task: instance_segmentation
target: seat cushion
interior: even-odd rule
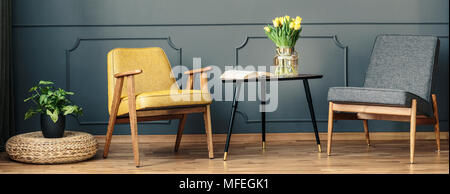
[[[210,93],[200,91],[202,90],[163,90],[161,91],[147,92],[136,95],[136,110],[144,110],[169,108],[194,106],[211,104],[212,101]],[[118,116],[128,114],[128,97],[123,97],[121,100],[118,111]]]
[[[328,101],[346,103],[359,103],[379,105],[395,106],[406,107],[411,107],[412,99],[417,99],[417,110],[418,114],[424,114],[430,116],[432,115],[432,109],[431,104],[422,98],[409,92],[403,90],[389,89],[377,88],[355,87],[331,87],[328,92]]]

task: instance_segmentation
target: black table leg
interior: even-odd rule
[[[266,81],[264,80],[261,81],[261,86],[260,91],[261,93],[260,98],[261,96],[260,105],[261,118],[262,130],[262,148],[265,149],[266,147],[266,108],[265,110],[266,102],[266,91],[267,93],[266,86]]]
[[[310,114],[312,121],[313,126],[316,140],[316,144],[317,142],[319,152],[321,152],[321,148],[319,136],[317,124],[315,116],[313,104],[311,95],[308,80],[306,79],[303,80],[305,92],[309,108]]]
[[[227,155],[229,147],[229,145],[231,137],[233,124],[238,104],[238,100],[235,98],[239,98],[240,88],[241,83],[237,82],[234,91],[232,106],[231,114],[228,127],[228,131],[226,143],[224,153],[224,162],[227,158]]]
[[[266,147],[266,143],[265,145],[266,140],[265,135],[266,131],[265,133],[266,128],[265,130],[266,126],[266,121],[265,112],[261,112],[262,126],[262,148],[265,149]]]

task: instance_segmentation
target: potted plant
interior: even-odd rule
[[[294,48],[296,43],[300,36],[300,32],[302,31],[301,24],[302,18],[298,16],[294,19],[286,15],[287,16],[282,17],[278,17],[273,20],[273,26],[269,25],[264,27],[265,32],[269,39],[270,39],[277,45],[276,55],[274,59],[274,64],[276,67],[275,71],[275,75],[279,76],[283,76],[298,75],[298,54]]]
[[[52,86],[55,83],[48,81],[40,81],[38,85],[33,87],[28,90],[32,95],[24,100],[24,102],[30,101],[34,102],[35,106],[29,109],[25,114],[25,120],[31,117],[36,114],[40,113],[40,120],[42,133],[45,138],[59,138],[64,135],[65,125],[65,116],[71,114],[78,116],[82,114],[82,108],[76,105],[73,105],[71,101],[65,97],[69,95],[73,95],[75,93],[66,91],[60,88],[56,89]]]

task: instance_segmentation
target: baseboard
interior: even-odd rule
[[[295,140],[314,140],[314,133],[266,133],[266,141]],[[369,134],[371,140],[409,140],[410,136],[409,132],[373,132]],[[174,142],[177,135],[139,135],[139,141],[146,142]],[[345,132],[337,133],[337,132],[333,134],[333,140],[365,140],[364,133],[360,132]],[[248,133],[244,134],[232,134],[232,141],[239,141],[256,142],[261,141],[261,134],[257,133]],[[184,142],[202,142],[207,140],[205,134],[184,134],[182,140]],[[435,136],[434,132],[416,132],[416,140],[434,140]],[[112,139],[113,142],[130,142],[131,138],[130,135],[114,135]],[[224,143],[226,140],[226,134],[213,134],[213,141],[217,143]],[[440,132],[440,139],[448,139],[448,132]],[[99,142],[103,143],[106,140],[104,135],[95,136]],[[327,133],[319,133],[320,139],[325,141],[327,138]]]

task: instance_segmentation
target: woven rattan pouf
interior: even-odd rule
[[[6,150],[10,158],[13,160],[26,163],[43,164],[48,164],[69,163],[82,161],[91,158],[96,155],[98,144],[96,138],[89,134],[82,132],[66,131],[62,138],[43,138],[42,132],[38,131],[14,136],[9,139],[6,144]]]

